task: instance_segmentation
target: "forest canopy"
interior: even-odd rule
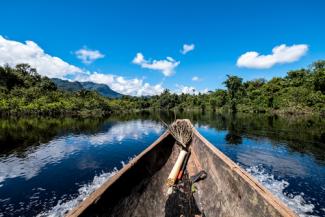
[[[20,64],[15,67],[4,66],[0,67],[0,113],[5,115],[24,114],[51,115],[99,115],[101,116],[116,112],[126,112],[144,110],[197,110],[204,111],[208,110],[215,111],[248,112],[264,112],[297,114],[316,113],[325,114],[325,60],[313,62],[310,67],[291,71],[289,71],[285,77],[275,77],[268,81],[264,79],[258,79],[246,81],[239,77],[232,75],[228,75],[224,83],[226,89],[217,89],[207,93],[194,95],[188,94],[176,94],[166,90],[158,96],[148,96],[138,97],[126,96],[116,99],[105,97],[95,91],[83,90],[75,92],[70,92],[65,90],[59,89],[51,79],[38,75],[37,70],[26,64]]]

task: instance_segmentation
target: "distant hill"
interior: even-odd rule
[[[96,91],[103,96],[113,98],[119,98],[123,96],[123,95],[119,93],[114,91],[107,85],[103,84],[99,84],[92,82],[79,82],[77,81],[71,82],[67,80],[64,80],[56,78],[52,78],[51,80],[55,83],[58,88],[62,90],[74,92],[79,91],[83,89],[89,90]]]

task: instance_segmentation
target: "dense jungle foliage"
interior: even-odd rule
[[[126,112],[144,110],[175,110],[179,111],[190,110],[206,111],[207,110],[215,111],[250,112],[262,113],[266,112],[277,113],[302,114],[315,113],[325,114],[325,60],[321,60],[313,63],[309,68],[289,71],[284,78],[276,77],[268,81],[264,79],[259,79],[248,81],[244,81],[240,77],[228,75],[227,80],[223,83],[227,89],[219,89],[203,94],[194,95],[186,94],[176,94],[166,90],[158,96],[144,97],[138,97],[124,96],[118,99],[113,99],[102,96],[95,91],[83,90],[76,92],[70,92],[59,89],[49,78],[40,76],[35,69],[26,64],[20,64],[13,68],[8,66],[0,67],[0,110],[1,114],[11,114],[72,115],[79,115],[83,116],[92,115],[100,116],[116,112]]]
[[[26,64],[20,64],[13,68],[8,66],[0,67],[0,110],[2,114],[26,114],[49,115],[65,114],[74,115],[102,115],[110,113],[109,99],[100,95],[96,92],[92,91],[84,90],[75,93],[58,90],[57,86],[48,78],[40,76],[35,69]]]
[[[199,110],[203,111],[207,110],[216,111],[214,110],[249,112],[264,113],[264,112],[297,114],[318,113],[325,114],[325,61],[316,61],[307,69],[301,69],[288,72],[284,78],[276,77],[268,81],[264,79],[259,79],[243,82],[243,78],[228,75],[227,79],[224,83],[226,90],[220,89],[203,94],[194,95],[186,94],[174,94],[167,90],[158,96],[135,98],[137,97],[125,97],[121,100],[114,100],[113,106],[117,109],[127,108],[128,110],[134,108],[142,109],[171,110]]]

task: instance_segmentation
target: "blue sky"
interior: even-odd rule
[[[85,0],[55,1],[41,0],[20,1],[1,1],[0,26],[0,34],[3,38],[0,44],[0,63],[8,62],[13,65],[18,60],[28,62],[38,68],[41,74],[49,76],[81,80],[89,80],[108,84],[118,91],[129,94],[136,95],[155,93],[167,88],[177,92],[186,87],[193,87],[198,90],[223,88],[222,84],[227,74],[239,75],[246,80],[257,78],[271,78],[275,76],[284,76],[288,70],[307,67],[312,61],[325,58],[325,0],[293,1],[286,0],[260,1],[255,0],[237,1],[167,1],[135,1],[129,0],[109,1]],[[239,57],[249,51],[257,52],[262,55],[271,55],[273,48],[285,44],[280,50],[279,54],[260,58],[253,55],[242,59],[242,65],[236,64]],[[46,61],[54,61],[51,57],[57,57],[61,59],[60,67],[54,66],[47,69]],[[194,45],[194,49],[184,55],[180,52],[184,44]],[[94,57],[86,63],[76,56],[77,51],[86,58]],[[138,53],[142,53],[143,59],[137,63],[133,61]],[[28,45],[28,50],[24,48],[28,39],[37,45]],[[171,76],[164,76],[166,66],[170,72]],[[196,76],[197,82],[191,79]],[[55,72],[60,69],[64,72]]]

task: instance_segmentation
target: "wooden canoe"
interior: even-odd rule
[[[116,174],[76,207],[67,214],[68,217],[85,216],[162,216],[168,217],[169,216],[222,216],[233,217],[237,216],[246,217],[256,216],[263,217],[283,216],[290,217],[296,216],[289,208],[269,191],[255,180],[252,176],[242,169],[209,142],[193,127],[193,136],[190,144],[191,150],[191,154],[187,166],[187,172],[188,176],[195,175],[198,171],[205,170],[208,176],[203,180],[195,183],[195,190],[192,184],[189,192],[183,185],[176,195],[174,193],[168,196],[167,189],[166,180],[175,162],[180,151],[180,146],[175,144],[175,140],[171,134],[167,131],[151,145],[125,166]]]

